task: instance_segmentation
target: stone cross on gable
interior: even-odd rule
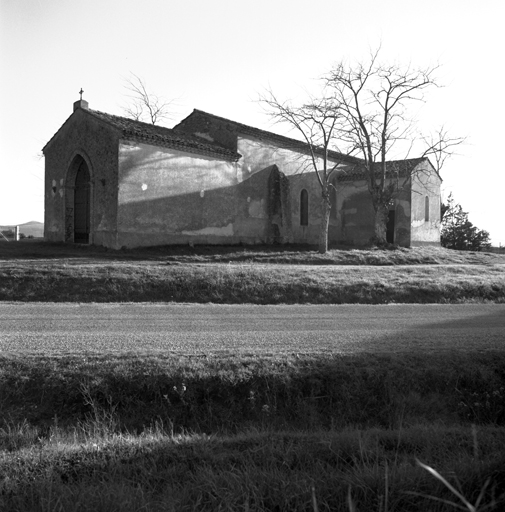
[[[81,89],[79,92],[80,96],[80,100],[82,100],[82,96],[83,92],[84,92],[82,88]]]

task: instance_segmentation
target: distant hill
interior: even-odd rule
[[[23,224],[19,224],[20,232],[27,236],[32,236],[36,238],[43,237],[44,231],[44,223],[36,221],[30,221]],[[2,231],[6,230],[13,229],[14,225],[10,225],[8,226],[0,226],[0,230]]]

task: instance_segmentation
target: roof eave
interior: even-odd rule
[[[194,148],[168,141],[161,141],[137,134],[129,132],[125,130],[122,135],[121,139],[127,141],[134,141],[143,143],[157,147],[164,147],[178,150],[179,151],[187,153],[203,155],[234,162],[238,161],[243,156],[238,153],[232,154],[226,154],[204,149],[205,148]]]

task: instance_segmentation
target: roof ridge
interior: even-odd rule
[[[286,141],[285,142],[295,143],[295,145],[302,146],[308,148],[309,144],[301,140],[289,137],[241,123],[224,117],[215,115],[199,109],[193,109],[193,113],[201,114],[212,117],[219,120],[234,124],[238,127],[243,128],[246,133],[251,132],[263,135],[269,138]],[[360,158],[351,155],[347,155],[334,150],[328,150],[329,154],[335,159],[344,158],[353,163],[359,163],[364,161]],[[314,146],[318,151],[322,152],[324,150],[318,146]],[[173,128],[176,129],[178,125],[183,122],[179,123]]]
[[[203,141],[199,138],[193,135],[163,126],[149,123],[92,109],[84,110],[94,117],[120,130],[123,136],[130,136],[134,138],[147,140],[156,145],[165,145],[189,151],[195,151],[201,153],[209,153],[236,160],[241,157],[238,153],[227,148],[218,143],[209,141]]]
[[[115,114],[110,114],[110,113],[88,108],[89,109],[83,109],[88,112],[94,114],[99,114],[107,116],[126,121],[129,123],[144,125],[149,128],[153,128],[165,130],[173,131],[173,128],[170,128],[160,125],[149,123],[135,119],[129,118],[124,116],[120,116]]]

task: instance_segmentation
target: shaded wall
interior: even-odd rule
[[[333,238],[336,242],[351,245],[368,245],[374,234],[374,225],[375,213],[367,184],[363,179],[358,181],[337,181],[337,215],[332,225],[333,231]],[[411,215],[410,196],[410,186],[409,183],[393,202],[389,208],[394,211],[394,243],[406,247],[410,246]]]
[[[157,147],[137,142],[121,140],[119,149],[118,246],[156,245],[186,243],[204,244],[255,243],[317,242],[320,218],[320,188],[314,173],[303,173],[308,164],[307,156],[251,138],[238,137],[237,148],[242,157],[238,162],[225,161],[218,158],[185,153],[174,149]],[[309,196],[309,226],[300,226],[299,198],[302,189],[307,189]]]
[[[282,205],[283,216],[271,215],[268,201],[259,202],[256,198],[254,206],[267,220],[267,242],[288,242],[317,244],[321,219],[321,189],[313,168],[310,156],[294,146],[290,147],[289,139],[281,137],[277,140],[270,139],[267,134],[251,133],[247,128],[243,130],[239,124],[202,113],[194,112],[174,128],[187,132],[207,140],[216,142],[243,155],[238,164],[238,181],[245,183],[257,173],[275,166],[286,179],[282,187],[285,195]],[[302,226],[300,222],[300,198],[303,188],[308,192],[308,226]],[[330,234],[335,231],[331,226],[336,221],[332,218],[330,222]],[[322,168],[322,159],[318,158],[318,165]],[[267,194],[272,195],[271,186]],[[299,142],[292,142],[298,146]]]
[[[73,214],[72,207],[75,182],[75,165],[79,157],[83,158],[89,168],[91,185],[90,212],[90,243],[114,247],[116,234],[117,170],[117,146],[118,136],[115,131],[89,114],[84,109],[79,109],[74,112],[44,149],[45,161],[45,203],[44,236],[48,241],[70,241],[68,229],[69,219]]]
[[[337,184],[337,214],[332,224],[332,236],[337,243],[342,243],[350,245],[364,245],[368,243],[374,232],[373,226],[374,212],[371,198],[366,185],[364,181],[353,182],[349,181],[339,181]]]
[[[118,242],[120,246],[158,245],[184,243],[207,244],[248,243],[264,243],[268,235],[268,184],[271,168],[260,169],[244,178],[237,163],[212,157],[186,153],[177,150],[152,146],[137,142],[122,140],[119,147]]]

